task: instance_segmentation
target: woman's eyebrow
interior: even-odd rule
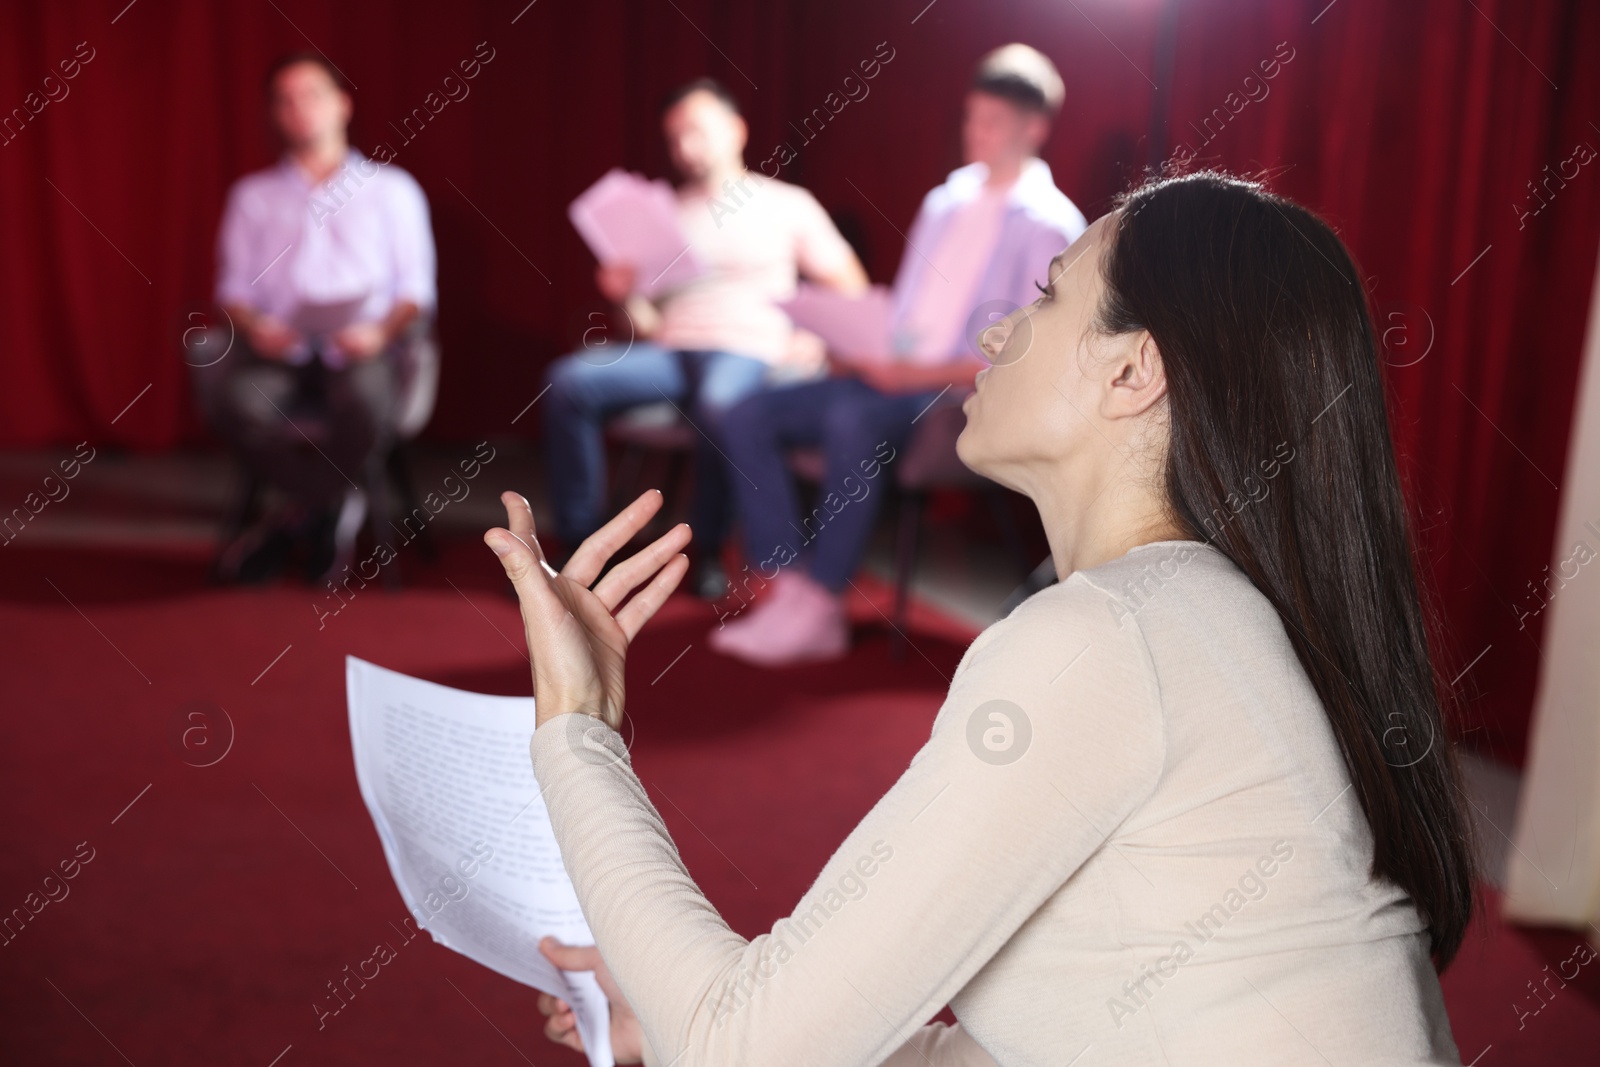
[[[1085,253],[1081,251],[1076,255],[1069,258],[1070,248],[1059,254],[1051,260],[1048,277],[1048,284],[1053,285],[1058,281],[1080,261],[1084,258]]]

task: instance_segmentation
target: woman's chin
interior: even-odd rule
[[[958,458],[967,468],[980,475],[988,477],[982,467],[981,455],[974,443],[975,439],[973,427],[970,420],[958,436],[955,443],[955,450]]]

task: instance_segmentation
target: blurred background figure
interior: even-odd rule
[[[805,364],[807,349],[776,302],[794,294],[797,276],[845,293],[865,289],[866,273],[824,209],[807,190],[748,171],[743,160],[748,131],[733,95],[720,83],[704,77],[669,93],[661,109],[662,132],[681,183],[677,190],[680,225],[706,272],[653,303],[639,292],[653,281],[628,264],[599,267],[595,280],[604,297],[621,306],[631,323],[632,343],[619,359],[612,350],[572,352],[551,364],[543,410],[548,493],[562,552],[569,552],[604,521],[606,476],[602,428],[607,417],[640,404],[673,402],[698,431],[691,516],[697,562],[692,584],[703,597],[721,596],[727,584],[719,553],[727,521],[727,471],[719,451],[723,416],[737,402],[763,387],[772,367]]]
[[[756,394],[729,413],[724,433],[729,461],[749,477],[733,479],[748,563],[790,565],[778,574],[767,597],[740,618],[711,632],[710,647],[750,662],[771,665],[843,656],[848,649],[849,632],[841,593],[861,562],[878,513],[884,487],[861,480],[871,465],[897,455],[921,414],[946,395],[959,402],[984,364],[975,342],[978,331],[1034,298],[1050,259],[1085,231],[1085,216],[1055,185],[1048,165],[1036,156],[1063,101],[1063,83],[1052,61],[1030,46],[1011,43],[983,57],[967,97],[961,132],[965,164],[926,195],[908,236],[893,289],[893,350],[886,359],[835,364],[833,377]],[[799,498],[786,468],[785,451],[818,444],[826,456],[826,475],[817,495],[840,503],[802,518]]]
[[[203,366],[193,361],[196,396],[206,420],[253,471],[281,491],[286,499],[260,523],[223,549],[221,576],[251,583],[272,578],[299,552],[307,579],[314,582],[347,564],[368,506],[362,485],[371,459],[388,447],[400,380],[414,347],[430,343],[427,325],[435,304],[435,252],[426,197],[406,171],[350,147],[347,135],[353,104],[336,67],[315,52],[290,54],[274,63],[266,76],[267,107],[285,151],[279,164],[239,179],[230,189],[218,239],[216,298],[232,321],[232,338],[207,343],[228,354]]]

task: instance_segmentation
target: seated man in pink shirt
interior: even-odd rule
[[[863,479],[893,479],[892,459],[904,446],[918,417],[946,391],[968,390],[984,362],[968,332],[996,305],[1008,311],[1033,301],[1049,262],[1087,228],[1083,215],[1054,184],[1048,165],[1036,157],[1064,95],[1060,76],[1046,56],[1017,43],[985,56],[967,97],[961,137],[966,164],[928,194],[910,231],[893,290],[893,359],[838,366],[836,377],[755,394],[728,414],[724,426],[724,447],[730,464],[745,476],[731,480],[743,529],[746,566],[773,585],[762,600],[710,633],[711,648],[751,663],[775,665],[843,656],[848,649],[849,634],[841,594],[867,547],[883,490]],[[803,516],[783,455],[795,446],[821,446],[827,469],[817,497],[842,503]]]
[[[557,541],[569,553],[600,526],[606,509],[602,425],[607,418],[632,406],[672,401],[698,432],[692,519],[700,565],[694,585],[706,597],[722,596],[726,583],[716,551],[726,522],[726,483],[740,475],[727,469],[719,452],[722,416],[734,403],[766,385],[772,367],[792,362],[797,336],[777,302],[795,294],[797,275],[846,293],[865,289],[866,272],[821,205],[805,189],[748,172],[742,159],[748,132],[732,95],[716,81],[702,78],[673,92],[662,107],[662,127],[674,166],[683,180],[677,191],[679,224],[706,273],[652,302],[636,291],[645,280],[630,266],[600,267],[596,280],[604,295],[625,309],[635,337],[621,358],[606,350],[573,352],[550,365],[548,395],[542,402],[546,468]]]
[[[235,181],[228,196],[218,238],[217,300],[232,323],[232,335],[209,338],[188,356],[201,414],[255,472],[280,489],[288,503],[279,513],[223,551],[222,576],[248,582],[272,578],[303,543],[305,577],[314,582],[338,572],[349,558],[367,506],[364,489],[368,464],[390,444],[401,380],[420,346],[432,343],[426,327],[435,303],[435,252],[426,197],[413,177],[397,166],[361,154],[346,139],[353,104],[337,68],[317,52],[285,56],[268,71],[266,86],[270,115],[286,149],[279,163]],[[320,440],[310,441],[303,427],[313,422],[326,429]]]

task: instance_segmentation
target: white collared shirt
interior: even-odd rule
[[[340,170],[322,184],[314,184],[304,170],[287,157],[275,166],[242,177],[230,189],[219,233],[216,299],[222,304],[243,304],[287,323],[302,304],[329,304],[365,296],[358,320],[379,321],[400,301],[412,301],[427,313],[436,303],[435,252],[426,197],[413,177],[398,166],[382,164],[352,148]]]
[[[983,360],[975,341],[982,328],[1035,299],[1034,283],[1046,281],[1050,260],[1085,231],[1087,224],[1080,210],[1055,186],[1049,166],[1042,160],[1032,157],[1003,195],[987,185],[988,169],[983,163],[971,163],[950,173],[945,182],[927,194],[909,232],[892,293],[896,356],[922,365],[961,359]],[[941,300],[950,305],[938,311]]]
[[[926,251],[931,278],[925,275],[922,284],[913,291],[900,322],[899,358],[913,365],[940,365],[950,361],[952,353],[961,351],[965,326],[976,305],[980,284],[999,243],[1005,214],[1008,209],[1011,183],[996,187],[984,185],[971,197],[953,206],[934,246]],[[907,254],[922,254],[922,250],[910,249]]]

